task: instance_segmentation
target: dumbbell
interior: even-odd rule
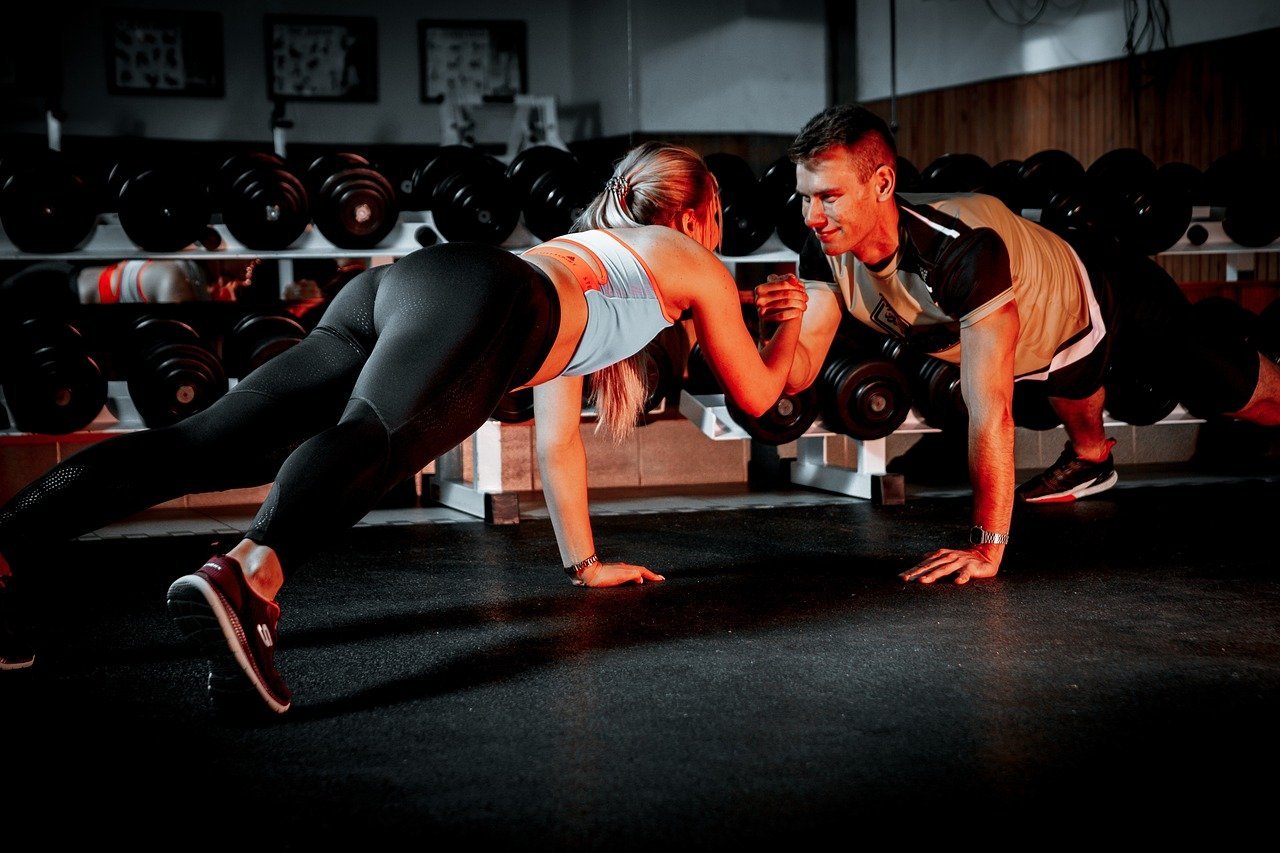
[[[57,253],[75,251],[87,243],[94,230],[99,212],[96,194],[79,165],[58,151],[41,151],[33,154],[7,154],[0,161],[0,222],[9,238],[19,250],[32,253]]]
[[[1083,183],[1085,170],[1081,163],[1072,155],[1059,149],[1047,149],[1035,153],[1024,159],[1018,171],[1017,182],[1018,210],[1038,209],[1043,210],[1049,207],[1052,198],[1069,193]]]
[[[914,193],[921,192],[922,182],[922,174],[912,161],[900,154],[896,158],[896,172],[895,191],[901,193]]]
[[[1019,175],[1024,162],[1017,159],[1006,159],[993,164],[985,177],[975,191],[998,198],[1013,212],[1020,214],[1022,201],[1019,184]]]
[[[228,377],[243,378],[276,356],[300,342],[307,334],[305,327],[298,320],[287,314],[264,312],[254,312],[244,316],[234,325],[223,343],[223,368]]]
[[[968,413],[961,389],[960,372],[958,366],[929,355],[899,339],[886,337],[880,350],[907,376],[913,406],[923,422],[933,428],[948,432],[967,430]]]
[[[786,444],[801,437],[818,418],[820,403],[816,383],[803,391],[793,394],[783,393],[768,410],[758,417],[748,415],[725,394],[725,404],[727,413],[731,420],[740,426],[755,440],[765,444],[776,445]],[[692,394],[724,394],[723,390],[702,354],[700,344],[694,344],[688,355],[687,364],[688,378],[683,386]]]
[[[722,213],[722,237],[720,253],[727,256],[746,256],[760,248],[774,231],[776,219],[765,191],[761,186],[751,166],[741,157],[725,152],[716,152],[703,157],[708,169],[717,179]]]
[[[1101,155],[1086,170],[1084,185],[1089,202],[1096,207],[1097,225],[1121,245],[1147,255],[1153,255],[1165,251],[1184,235],[1192,219],[1192,199],[1167,171],[1161,172],[1147,156],[1133,148],[1119,148]]]
[[[907,378],[896,365],[873,349],[837,343],[828,355],[814,385],[819,393],[820,417],[825,428],[863,441],[886,437],[902,425],[910,411],[912,403]]]
[[[1261,312],[1255,313],[1234,299],[1220,294],[1199,299],[1191,305],[1196,324],[1216,337],[1235,341],[1256,350],[1264,357],[1280,363],[1280,300],[1275,300]]]
[[[665,402],[679,391],[680,381],[675,372],[671,356],[660,339],[656,338],[646,345],[641,352],[641,367],[643,371],[646,391],[646,398],[643,404],[642,415],[654,412]],[[593,396],[592,377],[589,375],[584,378],[582,401],[584,406],[591,405]],[[648,421],[642,417],[639,423],[644,426]]]
[[[1154,424],[1166,418],[1178,405],[1175,397],[1135,371],[1123,369],[1113,365],[1108,370],[1104,383],[1105,389],[1104,407],[1110,416],[1131,425],[1142,426]]]
[[[117,211],[120,226],[132,242],[145,251],[159,253],[176,252],[198,242],[206,243],[210,240],[213,203],[206,176],[193,164],[152,155],[146,159],[130,156],[117,161],[111,168],[106,180],[107,205]]]
[[[1237,244],[1252,248],[1268,246],[1280,237],[1280,212],[1275,209],[1274,199],[1280,188],[1280,167],[1273,158],[1265,158],[1242,149],[1228,153],[1212,162],[1204,173],[1209,205],[1224,208],[1222,226],[1226,235]]]
[[[465,145],[445,145],[414,172],[412,197],[419,208],[430,211],[437,230],[447,241],[472,242],[500,245],[510,237],[519,223],[521,204],[505,166],[498,160],[473,147]]]
[[[991,170],[990,164],[981,156],[970,153],[946,153],[935,159],[921,171],[920,186],[922,192],[935,193],[975,192],[987,179]]]
[[[760,184],[767,203],[774,213],[774,229],[782,243],[793,251],[799,253],[810,230],[804,222],[803,200],[796,190],[797,183],[796,166],[785,154],[771,163],[761,175]]]
[[[77,266],[67,261],[55,260],[44,260],[27,263],[0,282],[0,323],[6,320],[15,321],[37,316],[57,316],[67,320],[80,307],[80,300],[74,284]]]
[[[314,158],[305,171],[305,184],[308,196],[310,216],[319,232],[335,246],[352,249],[369,249],[377,246],[387,238],[399,222],[399,204],[394,186],[382,172],[364,156],[351,152],[339,152]]]
[[[542,240],[548,240],[567,233],[601,188],[593,184],[586,169],[570,151],[551,145],[535,145],[518,152],[507,168],[506,174],[521,205],[525,225],[532,234]]]
[[[228,231],[245,246],[252,249],[277,250],[287,248],[304,233],[310,220],[308,194],[303,181],[279,156],[265,152],[246,152],[225,158],[219,168],[214,197]]]
[[[206,408],[227,392],[229,384],[224,368],[214,353],[206,347],[193,327],[177,319],[155,316],[142,316],[130,325],[123,343],[127,390],[144,423],[151,428],[170,425]]]
[[[49,434],[65,434],[84,428],[98,416],[107,400],[107,380],[97,361],[91,355],[80,332],[74,325],[57,316],[28,317],[15,325],[4,324],[0,346],[4,397],[12,416],[13,426],[25,432]]]

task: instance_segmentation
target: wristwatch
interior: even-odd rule
[[[1007,544],[1010,540],[1008,533],[999,533],[988,531],[979,525],[974,525],[970,528],[969,535],[969,539],[970,543],[975,545],[988,544]]]
[[[582,584],[582,573],[591,566],[597,564],[599,561],[597,554],[593,553],[588,557],[581,561],[564,567],[565,573],[577,584]]]

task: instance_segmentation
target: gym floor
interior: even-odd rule
[[[295,694],[285,717],[236,719],[213,713],[203,689],[204,669],[164,614],[167,584],[234,539],[249,516],[146,515],[53,550],[35,593],[43,631],[36,668],[1,674],[5,822],[53,839],[127,840],[130,847],[310,849],[347,841],[559,849],[732,849],[788,843],[943,840],[1029,844],[1057,840],[1244,840],[1271,829],[1280,728],[1280,593],[1275,545],[1280,469],[1249,472],[1123,471],[1119,487],[1087,501],[1021,510],[1001,576],[963,587],[904,585],[895,576],[922,553],[962,539],[970,505],[964,485],[907,485],[907,502],[893,507],[806,490],[600,497],[594,504],[596,537],[604,555],[648,563],[666,582],[608,590],[575,589],[562,576],[546,511],[529,501],[520,525],[491,526],[443,508],[377,511],[285,586],[278,661]]]

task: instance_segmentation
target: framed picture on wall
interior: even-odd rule
[[[368,17],[269,15],[264,18],[268,93],[269,99],[374,102],[378,98],[376,18]]]
[[[447,99],[500,99],[527,93],[527,29],[524,21],[419,20],[419,32],[421,101],[429,103],[439,103]]]
[[[216,12],[118,8],[104,10],[104,29],[107,89],[110,94],[130,94],[223,97],[225,92],[222,23],[221,15]]]

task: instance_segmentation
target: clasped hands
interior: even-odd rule
[[[751,293],[761,323],[776,323],[799,318],[804,314],[808,301],[808,294],[802,281],[792,274],[770,274],[764,283],[757,285]]]

